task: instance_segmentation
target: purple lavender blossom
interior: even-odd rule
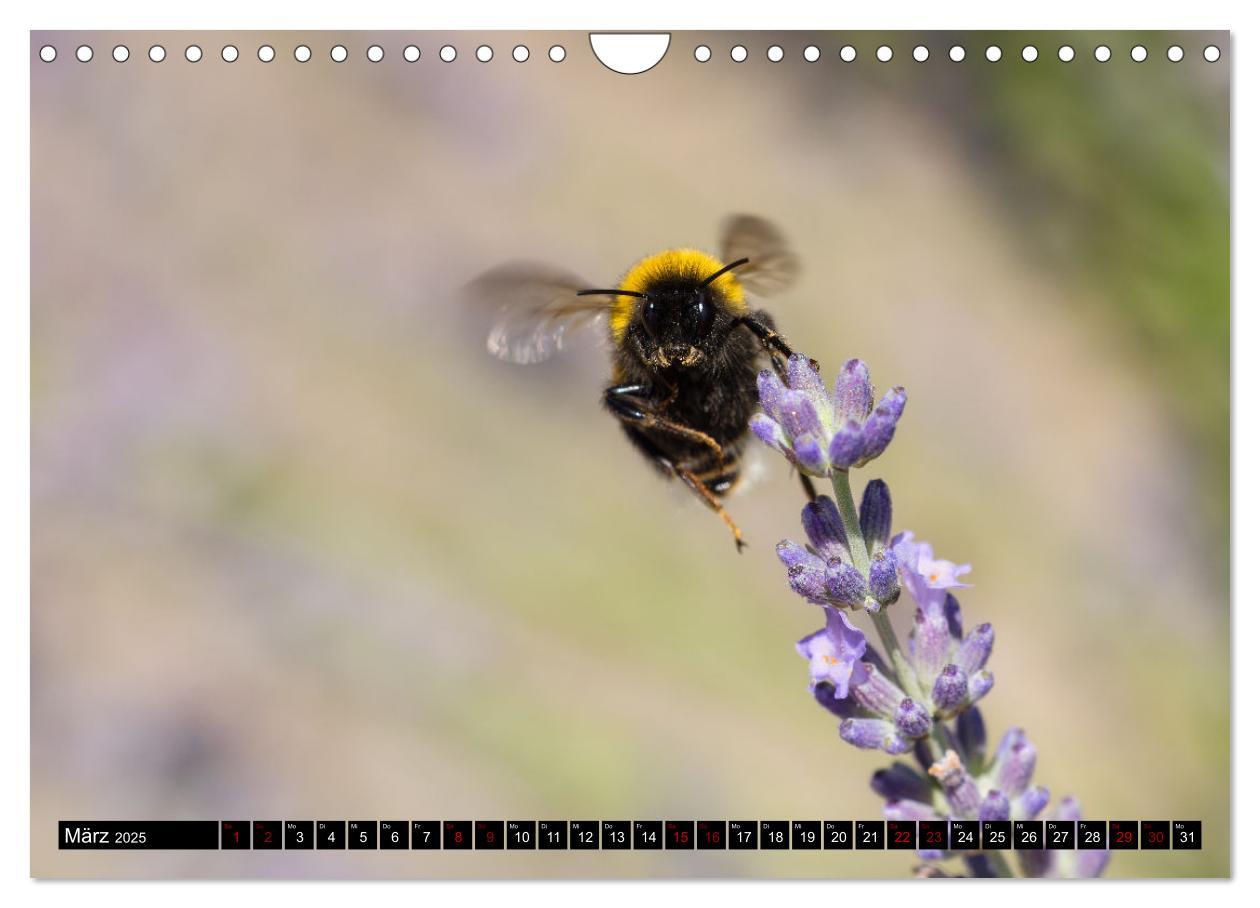
[[[827,681],[834,689],[834,697],[841,700],[849,695],[850,678],[856,664],[866,651],[867,643],[864,634],[852,625],[844,614],[832,608],[825,607],[826,623],[824,628],[802,639],[797,645],[798,652],[809,661],[811,688],[815,688],[822,682]]]
[[[949,589],[970,587],[958,579],[963,575],[969,573],[972,567],[968,564],[958,565],[949,561],[936,559],[931,545],[924,542],[915,542],[913,532],[905,531],[892,538],[891,545],[901,569],[903,582],[921,609],[931,612],[940,610],[943,606]]]
[[[864,465],[880,455],[891,441],[906,403],[906,394],[903,388],[892,388],[876,406],[867,366],[860,360],[854,359],[845,364],[836,382],[834,395],[829,397],[822,380],[803,355],[789,357],[786,369],[787,385],[771,371],[761,371],[758,380],[758,391],[763,412],[754,416],[750,424],[752,431],[766,444],[780,451],[791,462],[804,472],[821,477]]]

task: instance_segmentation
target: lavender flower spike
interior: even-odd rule
[[[758,390],[763,412],[753,417],[749,427],[760,440],[781,452],[789,461],[808,474],[825,477],[834,471],[862,466],[880,455],[891,441],[906,402],[905,389],[895,388],[887,393],[877,406],[873,406],[874,394],[866,364],[856,359],[847,362],[837,381],[834,397],[829,398],[822,382],[806,357],[797,354],[789,358],[786,369],[786,385],[771,371],[762,371],[758,378]]]
[[[800,515],[807,545],[785,540],[776,548],[792,590],[807,601],[824,607],[826,626],[797,643],[798,652],[809,661],[812,696],[839,722],[839,736],[853,747],[915,757],[874,773],[870,786],[884,799],[884,816],[891,820],[961,819],[986,821],[1035,820],[1050,806],[1050,791],[1033,781],[1038,753],[1021,728],[1007,730],[990,758],[985,724],[976,703],[993,689],[994,677],[987,667],[994,650],[995,630],[988,622],[967,629],[955,591],[971,566],[937,558],[932,546],[908,531],[892,536],[892,496],[884,480],[871,480],[856,508],[847,471],[878,456],[889,444],[905,405],[905,392],[898,387],[876,402],[867,367],[860,359],[845,363],[831,396],[806,357],[792,356],[786,368],[786,384],[770,372],[760,373],[757,386],[764,411],[753,418],[752,430],[804,472],[831,478],[836,497],[814,497]],[[1107,851],[1020,850],[1009,858],[999,850],[953,853],[937,848],[918,850],[917,876],[1089,877],[1103,874],[1109,855]],[[913,600],[914,624],[904,645],[885,610],[905,589]],[[878,634],[882,654],[848,618],[847,610],[865,609]],[[1058,819],[1080,819],[1079,804],[1066,797],[1053,812]]]

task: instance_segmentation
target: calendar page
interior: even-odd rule
[[[30,33],[31,875],[46,879],[800,879],[1225,877],[1230,875],[1230,34],[1226,32],[502,31],[35,31]]]

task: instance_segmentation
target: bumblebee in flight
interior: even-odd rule
[[[564,272],[537,265],[509,265],[488,272],[469,286],[475,297],[498,308],[499,316],[486,341],[491,354],[518,363],[541,362],[560,349],[569,331],[604,320],[611,345],[611,380],[603,395],[604,406],[619,420],[629,440],[665,474],[679,479],[728,525],[739,549],[745,545],[740,531],[721,503],[741,475],[741,456],[758,403],[757,376],[765,357],[781,375],[790,350],[767,311],[754,309],[749,294],[766,297],[792,285],[800,267],[777,227],[760,218],[741,214],[728,219],[722,232],[719,258],[695,248],[672,248],[643,258],[629,269],[615,287],[601,289]]]

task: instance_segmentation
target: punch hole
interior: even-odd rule
[[[451,45],[443,45],[439,51],[439,58],[444,62],[451,63],[457,58],[457,50]]]
[[[1177,45],[1171,45],[1167,51],[1167,59],[1171,62],[1181,62],[1184,57],[1184,49]]]
[[[1130,54],[1131,58],[1134,62],[1145,62],[1148,56],[1148,50],[1142,45],[1135,45],[1131,50]]]
[[[112,56],[115,61],[120,63],[125,62],[129,59],[129,49],[124,45],[118,45],[113,48]]]
[[[39,56],[42,61],[46,63],[52,63],[56,58],[57,54],[56,47],[49,45],[43,45],[39,51]]]
[[[852,62],[856,59],[857,55],[856,49],[850,45],[846,45],[840,48],[839,55],[842,61],[847,62]]]
[[[879,62],[890,62],[893,58],[893,51],[891,47],[887,45],[880,45],[876,51],[876,57]]]
[[[369,62],[376,63],[381,62],[384,57],[384,51],[382,47],[378,45],[372,45],[367,48],[366,55]]]
[[[1075,56],[1074,48],[1069,45],[1063,45],[1058,50],[1058,59],[1062,62],[1071,62]]]
[[[1022,59],[1026,62],[1035,62],[1038,58],[1038,51],[1036,47],[1031,45],[1026,45],[1021,52]]]
[[[488,45],[482,45],[477,47],[475,54],[478,61],[483,63],[490,62],[493,57],[493,49]]]
[[[201,61],[203,54],[201,48],[197,45],[194,44],[187,47],[184,54],[185,58],[188,62],[195,63]]]
[[[986,59],[990,62],[997,62],[1001,60],[1002,56],[1001,48],[995,45],[990,45],[985,52]]]
[[[712,54],[710,48],[705,45],[699,45],[694,50],[694,59],[698,62],[704,63],[710,61]]]
[[[966,55],[966,51],[964,47],[959,45],[956,45],[950,48],[949,55],[950,59],[954,62],[964,62]]]
[[[275,49],[271,46],[265,44],[259,47],[257,54],[259,61],[265,63],[271,63],[275,58]]]
[[[1095,48],[1094,54],[1095,58],[1098,62],[1106,62],[1110,60],[1111,56],[1111,49],[1106,45],[1100,45]]]
[[[925,62],[929,59],[930,53],[929,49],[923,45],[918,45],[913,49],[912,54],[914,60],[921,63]]]
[[[238,58],[239,54],[237,48],[234,46],[229,44],[224,46],[221,50],[221,58],[224,62],[231,63],[235,62]]]
[[[421,51],[416,45],[407,45],[403,51],[403,57],[405,61],[413,63],[418,61],[421,56]]]
[[[564,61],[566,57],[566,49],[561,45],[554,45],[549,48],[548,55],[549,58],[552,62],[559,63]]]
[[[784,57],[784,51],[782,47],[777,45],[771,45],[767,51],[767,57],[770,62],[781,62]]]
[[[528,47],[521,45],[516,45],[512,51],[512,56],[515,61],[519,63],[526,62],[529,58],[530,53]]]
[[[309,61],[312,57],[312,52],[309,46],[303,45],[298,45],[294,51],[294,57],[297,62],[304,63]]]
[[[1216,45],[1208,45],[1204,50],[1203,54],[1204,58],[1207,62],[1215,63],[1221,58],[1221,50]]]
[[[620,74],[629,75],[641,74],[653,68],[663,59],[669,48],[671,37],[669,33],[590,33],[589,39],[592,52],[605,67]]]
[[[348,58],[348,50],[342,45],[334,45],[330,51],[330,56],[333,61],[339,63],[345,62]]]
[[[741,63],[747,59],[748,53],[747,49],[741,45],[737,45],[731,48],[730,54],[731,58],[734,62]]]
[[[152,62],[159,63],[164,61],[166,54],[164,47],[160,45],[154,45],[149,48],[148,54],[149,58]]]
[[[817,46],[809,45],[803,49],[803,58],[808,62],[813,63],[818,61],[821,57],[821,51]]]
[[[83,63],[90,62],[93,56],[93,51],[91,47],[87,45],[81,45],[76,50],[76,58],[78,61]]]

